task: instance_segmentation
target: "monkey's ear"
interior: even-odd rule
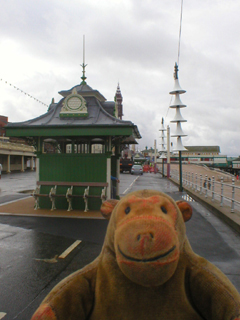
[[[185,201],[180,200],[176,202],[182,214],[184,221],[186,222],[191,219],[192,215],[192,207]]]
[[[102,204],[100,209],[101,213],[105,219],[106,218],[108,220],[110,219],[112,211],[119,201],[120,200],[110,199],[105,201]]]

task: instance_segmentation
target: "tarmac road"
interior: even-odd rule
[[[108,221],[101,219],[80,219],[25,217],[0,215],[0,249],[1,253],[0,260],[0,319],[9,320],[17,319],[22,320],[30,319],[32,314],[42,300],[54,285],[71,273],[89,263],[100,253]],[[192,205],[194,214],[192,218],[186,225],[188,238],[195,252],[208,259],[220,268],[230,279],[240,293],[240,236],[200,204],[188,197],[187,193],[180,193],[177,186],[168,180],[163,178],[158,174],[148,174],[141,176],[132,176],[128,174],[120,174],[120,192],[121,196],[132,191],[148,188],[158,190],[166,193],[176,200],[185,199]],[[5,175],[0,182],[0,203],[19,196],[27,196],[18,192],[26,187],[34,189],[35,184],[35,173],[29,172],[10,175]],[[65,258],[58,258],[75,243],[75,248],[67,254]],[[75,242],[81,239],[81,243]]]

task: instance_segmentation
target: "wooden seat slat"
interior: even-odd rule
[[[101,195],[87,195],[84,197],[89,198],[101,198]]]
[[[37,185],[46,186],[56,186],[54,185],[61,186],[73,186],[84,187],[88,186],[93,187],[107,187],[108,185],[108,183],[106,182],[70,182],[52,181],[37,181]]]
[[[84,195],[72,194],[74,195],[68,194],[68,197],[72,198],[73,197],[84,197]]]
[[[51,197],[66,197],[66,194],[51,194]]]

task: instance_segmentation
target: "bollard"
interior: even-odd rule
[[[221,198],[220,205],[222,208],[223,204],[223,177],[221,177]]]
[[[234,213],[234,204],[235,190],[235,183],[233,178],[232,181],[232,196],[231,209],[231,213]]]
[[[212,201],[214,201],[215,191],[215,178],[216,177],[212,176]]]

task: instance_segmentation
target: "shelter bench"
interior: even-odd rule
[[[59,197],[66,198],[69,204],[67,211],[73,210],[72,205],[72,198],[83,198],[85,203],[85,208],[84,212],[88,212],[88,198],[99,198],[103,201],[106,200],[106,190],[108,186],[108,182],[72,182],[50,181],[37,181],[37,186],[32,195],[35,200],[34,210],[40,209],[39,202],[39,197],[49,197],[52,204],[52,211],[56,209],[55,200]],[[97,195],[93,195],[89,194],[90,190],[90,187],[97,187],[101,188],[101,193]],[[66,193],[61,194],[57,194],[57,186],[62,186],[69,187]],[[40,191],[41,186],[52,186],[48,194],[41,194]],[[86,187],[83,194],[74,194],[73,192],[75,187]]]

